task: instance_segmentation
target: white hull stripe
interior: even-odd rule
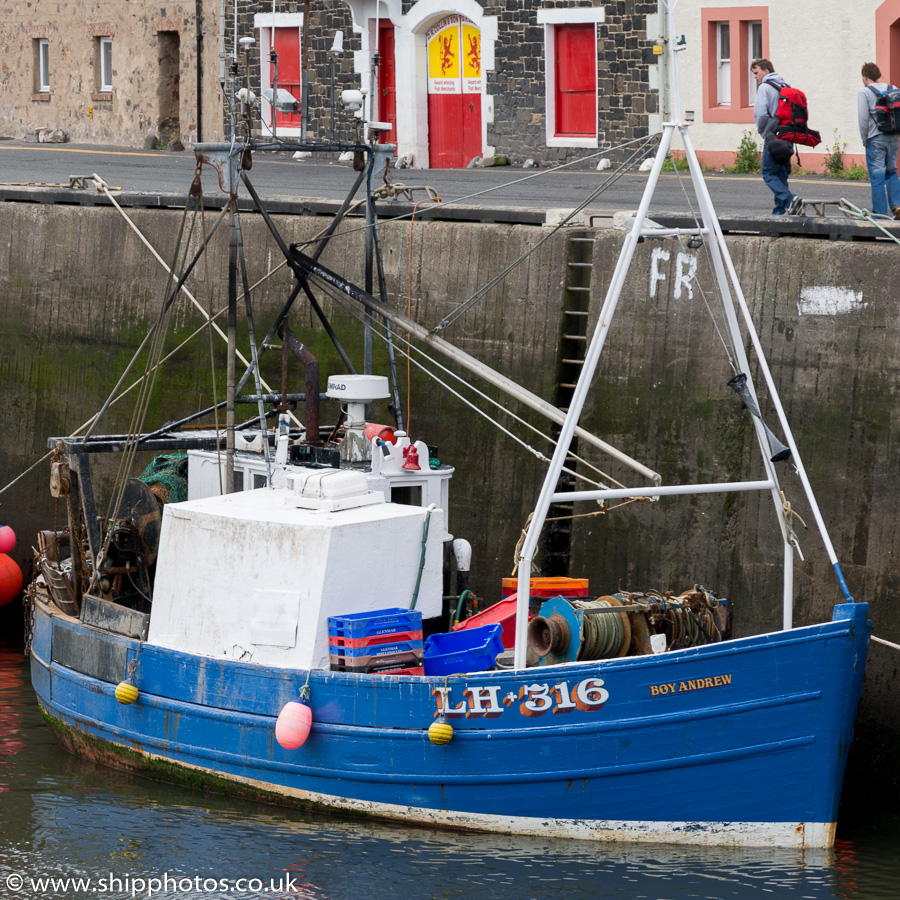
[[[358,800],[276,785],[178,761],[177,766],[297,800],[374,817],[462,830],[556,837],[607,842],[667,843],[753,847],[802,848],[827,848],[833,846],[835,823],[773,822],[728,822],[580,820],[509,816],[437,810]],[[145,758],[173,763],[170,758],[144,753]]]

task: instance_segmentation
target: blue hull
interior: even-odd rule
[[[452,677],[406,677],[291,670],[184,654],[90,628],[36,603],[31,676],[41,704],[69,747],[107,762],[142,769],[181,767],[194,782],[208,777],[229,782],[236,792],[439,826],[618,840],[670,840],[718,843],[826,846],[831,842],[871,628],[865,603],[840,605],[829,623],[662,654],[530,669],[524,673],[495,671]],[[284,750],[273,738],[276,716],[308,680],[314,724],[308,741],[298,750]],[[137,703],[118,704],[113,692],[136,654]],[[427,737],[428,726],[443,713],[455,730],[450,744],[435,747]]]

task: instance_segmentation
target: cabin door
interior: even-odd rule
[[[481,103],[482,87],[481,64],[481,33],[472,21],[462,16],[453,15],[445,17],[427,32],[428,58],[428,107],[430,167],[435,168],[464,168],[470,160],[482,155],[482,126]]]
[[[379,53],[380,57],[378,114],[379,121],[391,123],[392,127],[391,131],[383,132],[379,135],[379,143],[392,143],[397,144],[398,140],[396,130],[397,122],[395,74],[395,43],[394,25],[389,21],[379,21]]]

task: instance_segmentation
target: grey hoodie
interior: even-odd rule
[[[858,122],[860,134],[863,144],[873,137],[882,133],[877,129],[873,115],[876,101],[876,97],[869,86],[865,86],[858,93]],[[886,91],[891,85],[885,82],[881,81],[870,86],[880,92]]]
[[[780,88],[786,85],[785,80],[779,75],[775,73],[769,73],[758,86],[754,107],[754,116],[758,133],[763,135],[771,119],[776,117]]]

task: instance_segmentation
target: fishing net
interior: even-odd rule
[[[142,474],[139,480],[147,484],[161,504],[186,501],[188,494],[187,484],[188,462],[188,457],[186,453],[162,454],[154,458]]]

